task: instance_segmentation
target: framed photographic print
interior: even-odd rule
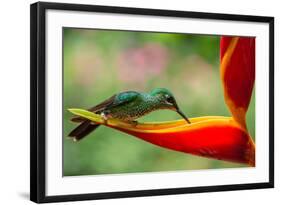
[[[205,192],[265,188],[272,188],[274,184],[274,23],[274,17],[235,15],[165,10],[40,2],[31,5],[31,177],[30,200],[40,203],[48,202],[99,199]]]

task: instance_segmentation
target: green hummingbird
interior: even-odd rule
[[[153,111],[161,109],[167,109],[175,111],[179,114],[189,123],[191,122],[189,120],[179,108],[173,95],[168,89],[164,88],[157,88],[148,93],[132,91],[127,91],[116,94],[104,101],[87,110],[97,114],[100,114],[105,121],[111,118],[119,119],[119,120],[131,123],[136,125],[137,123],[136,119],[141,117]],[[91,121],[81,117],[75,117],[70,120],[76,122],[81,122],[81,124],[74,129],[74,130],[70,132],[69,137],[73,138],[74,142],[80,140],[96,129],[100,124],[94,124]]]

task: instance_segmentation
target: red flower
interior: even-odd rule
[[[250,101],[254,83],[255,77],[255,38],[251,37],[221,37],[221,76],[223,84],[224,90],[225,100],[235,120],[239,122],[246,129],[245,115],[247,111]]]

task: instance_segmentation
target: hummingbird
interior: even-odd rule
[[[179,108],[173,95],[168,89],[164,88],[157,88],[148,93],[132,91],[127,91],[116,94],[106,100],[95,106],[88,109],[88,111],[101,115],[101,116],[105,121],[111,118],[117,119],[126,122],[137,125],[137,121],[135,120],[153,111],[161,109],[166,109],[175,111],[185,119],[189,123],[190,123],[189,119],[185,115]],[[81,122],[75,129],[70,132],[69,137],[73,138],[74,142],[80,140],[99,127],[99,124],[93,124],[93,122],[82,117],[74,117],[70,120],[73,122]]]

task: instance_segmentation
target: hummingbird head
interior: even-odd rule
[[[162,109],[168,109],[176,111],[179,114],[189,123],[191,122],[189,120],[179,108],[176,101],[174,96],[173,95],[168,89],[164,88],[155,88],[157,89],[153,89],[150,94],[153,96],[158,98]]]

